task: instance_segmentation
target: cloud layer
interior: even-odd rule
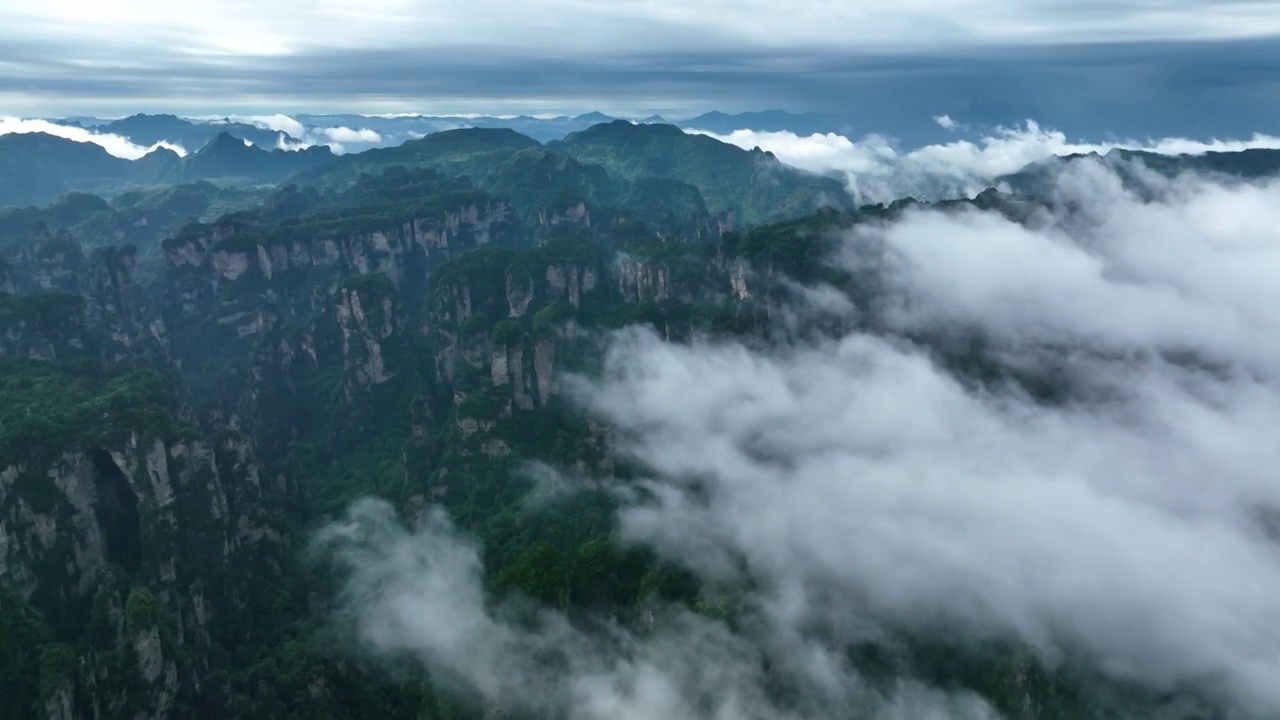
[[[1109,3],[1104,11],[1093,5],[1034,0],[1013,4],[991,0],[906,0],[887,6],[858,3],[826,3],[809,0],[711,0],[694,6],[674,0],[622,0],[604,5],[567,0],[512,3],[505,0],[477,0],[466,5],[423,4],[405,0],[304,2],[297,0],[263,3],[240,0],[211,0],[196,8],[179,8],[154,0],[125,0],[106,8],[86,0],[62,0],[48,3],[5,6],[3,36],[12,41],[49,37],[86,44],[86,49],[158,48],[217,59],[238,55],[259,56],[286,55],[327,48],[391,49],[427,45],[462,49],[479,45],[598,52],[696,47],[699,39],[708,44],[747,47],[920,47],[930,44],[965,45],[999,43],[1061,42],[1256,37],[1280,33],[1280,22],[1269,8],[1248,0],[1188,0],[1172,5],[1130,0]]]
[[[381,650],[411,653],[497,704],[543,702],[574,717],[845,717],[991,717],[983,702],[907,683],[890,694],[873,690],[842,658],[841,647],[895,633],[1026,647],[1046,667],[1086,668],[1103,681],[1201,699],[1236,719],[1280,713],[1280,547],[1280,442],[1280,320],[1270,309],[1280,306],[1280,182],[1229,186],[1187,176],[1148,188],[1155,200],[1130,195],[1101,163],[1086,163],[1060,178],[1059,194],[1084,210],[1017,224],[995,213],[920,211],[848,234],[834,263],[858,274],[877,267],[884,293],[867,312],[881,328],[766,349],[729,342],[667,343],[647,329],[619,334],[601,374],[569,383],[584,409],[616,430],[616,448],[647,470],[644,496],[631,495],[620,517],[624,537],[688,568],[713,587],[754,588],[744,599],[756,621],[734,635],[720,624],[679,614],[659,620],[653,637],[615,628],[603,638],[571,629],[561,615],[545,613],[537,630],[521,629],[484,608],[477,548],[436,515],[417,536],[396,527],[386,506],[362,505],[330,535],[356,575],[348,588],[365,640]],[[1051,400],[1037,400],[1019,384],[994,379],[978,385],[958,367],[995,363],[1052,384]],[[799,689],[799,705],[777,709],[762,692],[758,664],[764,659]],[[984,340],[963,363],[941,352],[975,336]],[[575,658],[549,675],[540,659],[565,648]],[[823,312],[855,312],[828,301]]]
[[[800,136],[790,132],[766,132],[744,129],[725,135],[695,130],[746,149],[757,147],[773,152],[784,162],[814,172],[844,175],[855,198],[867,202],[886,202],[905,196],[936,198],[974,195],[989,186],[994,179],[1016,171],[1030,163],[1051,157],[1071,154],[1102,153],[1118,148],[1173,154],[1237,151],[1252,148],[1280,148],[1280,137],[1257,133],[1245,140],[1197,140],[1182,138],[1096,142],[1071,140],[1061,131],[1045,128],[1032,120],[1019,127],[997,128],[988,135],[905,150],[886,136],[870,135],[856,141],[834,133]],[[934,120],[948,132],[960,129],[959,123],[945,114]]]
[[[383,144],[386,139],[376,131],[366,128],[355,129],[343,126],[329,127],[319,127],[305,124],[291,116],[282,114],[270,115],[236,115],[225,118],[232,121],[246,123],[283,133],[295,140],[291,141],[281,135],[275,147],[285,150],[297,150],[319,145],[326,145],[339,154]]]
[[[883,322],[905,333],[978,333],[997,362],[1051,378],[1067,399],[1037,403],[1016,387],[964,383],[928,349],[901,339],[857,333],[812,345],[759,352],[735,344],[676,346],[643,331],[626,333],[610,357],[606,376],[582,386],[586,405],[620,431],[628,454],[652,469],[652,502],[634,506],[621,517],[627,536],[716,581],[748,574],[764,589],[757,599],[775,627],[864,627],[869,622],[972,639],[1015,639],[1032,647],[1048,665],[1074,658],[1112,679],[1164,690],[1191,688],[1238,716],[1270,716],[1280,710],[1280,607],[1280,549],[1277,544],[1280,390],[1276,278],[1280,265],[1280,183],[1230,188],[1186,178],[1160,190],[1164,199],[1150,204],[1128,194],[1098,165],[1064,180],[1061,191],[1084,203],[1086,216],[1029,229],[992,214],[921,212],[850,236],[844,261],[862,267],[869,247],[880,249],[887,290]]]
[[[58,124],[42,120],[34,120],[0,116],[0,135],[34,133],[43,133],[79,142],[93,143],[102,147],[110,154],[123,159],[135,160],[159,148],[169,149],[183,157],[187,151],[179,145],[162,141],[150,147],[139,146],[118,135],[99,133],[83,128]]]

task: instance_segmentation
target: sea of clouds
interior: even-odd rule
[[[1138,139],[1115,139],[1107,141],[1072,140],[1064,133],[1029,120],[1019,127],[970,130],[945,115],[934,119],[944,130],[967,135],[954,141],[904,149],[887,136],[872,134],[855,140],[835,133],[801,136],[791,132],[767,132],[742,129],[726,135],[697,130],[691,130],[746,149],[759,148],[774,153],[781,161],[807,171],[843,176],[852,195],[862,203],[888,202],[906,195],[928,200],[949,197],[971,197],[999,179],[1032,163],[1056,156],[1095,153],[1104,154],[1113,149],[1140,150],[1169,155],[1237,151],[1254,148],[1280,148],[1280,137],[1262,134],[1241,140],[1198,140],[1182,138]]]
[[[844,233],[833,266],[864,273],[872,257],[881,279],[876,333],[859,324],[867,309],[830,301],[831,287],[813,288],[825,313],[847,313],[850,331],[763,347],[730,341],[669,343],[647,328],[616,334],[603,373],[566,380],[578,407],[613,430],[615,450],[644,468],[643,493],[619,492],[622,537],[690,570],[711,587],[746,588],[747,622],[730,627],[707,618],[673,610],[648,635],[617,627],[589,634],[548,608],[538,624],[512,623],[484,600],[480,546],[437,511],[418,529],[405,529],[387,504],[366,500],[320,541],[350,572],[345,598],[366,648],[419,660],[439,678],[451,678],[490,703],[575,719],[988,718],[997,715],[982,699],[905,678],[892,687],[869,683],[846,659],[848,646],[902,632],[974,645],[1025,646],[1043,667],[1085,666],[1105,681],[1156,693],[1183,690],[1232,718],[1276,717],[1280,709],[1280,441],[1280,189],[1280,182],[1226,183],[1194,177],[1153,179],[1140,198],[1100,162],[1083,162],[1059,176],[1057,193],[1080,210],[1020,225],[995,212],[920,210]],[[983,337],[988,359],[1033,375],[1051,372],[1062,393],[1040,400],[1013,382],[974,383],[913,337]],[[1027,158],[969,163],[998,174]],[[966,159],[998,152],[988,145],[955,152]],[[790,688],[784,708],[763,688]]]
[[[225,119],[233,121],[248,123],[258,127],[284,133],[289,137],[280,136],[276,148],[290,151],[304,149],[318,145],[328,145],[335,153],[342,154],[354,149],[364,149],[384,143],[384,137],[376,131],[366,128],[352,128],[343,126],[327,127],[309,126],[288,115],[274,114],[272,115],[234,116]]]
[[[187,154],[186,149],[174,143],[161,142],[149,147],[140,146],[119,135],[97,132],[91,129],[66,125],[38,119],[25,119],[8,116],[0,116],[0,135],[34,133],[43,133],[83,143],[87,142],[96,144],[102,147],[110,154],[117,157],[132,160],[138,159],[159,148],[171,150],[183,157]]]

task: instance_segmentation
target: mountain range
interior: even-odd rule
[[[82,117],[51,120],[57,122],[120,136],[147,148],[163,141],[192,150],[206,145],[220,132],[228,132],[267,149],[312,144],[336,144],[340,148],[357,150],[394,145],[432,133],[460,128],[506,128],[543,142],[562,139],[568,134],[618,119],[597,111],[572,116],[463,116],[406,114],[390,116],[343,114],[307,114],[267,116],[247,118],[183,118],[169,114],[139,114],[118,119]],[[671,124],[682,128],[726,134],[735,130],[789,131],[804,135],[816,133],[851,134],[855,129],[838,116],[772,110],[731,114],[711,112],[684,119],[666,119],[656,114],[633,122]]]
[[[610,120],[543,142],[508,128],[463,127],[360,153],[266,150],[223,129],[186,157],[162,149],[128,162],[92,145],[41,134],[0,136],[5,203],[47,205],[0,210],[0,692],[7,718],[415,718],[433,720],[555,716],[486,696],[449,674],[349,650],[359,629],[342,569],[326,563],[320,538],[351,540],[355,559],[378,567],[368,548],[396,533],[381,523],[361,536],[375,494],[412,528],[457,527],[473,540],[455,584],[426,584],[431,594],[495,607],[509,628],[547,627],[587,643],[538,645],[535,664],[559,676],[598,646],[628,652],[635,638],[683,637],[695,619],[747,634],[753,566],[727,555],[717,580],[625,539],[616,519],[619,504],[654,490],[625,436],[586,410],[571,377],[616,371],[608,340],[641,331],[684,349],[732,339],[744,348],[826,334],[835,322],[822,309],[857,304],[859,328],[887,346],[920,346],[961,385],[1014,388],[1017,396],[1057,403],[1065,390],[1060,376],[1014,363],[967,326],[897,332],[885,261],[832,265],[841,237],[925,210],[989,213],[1011,224],[1079,211],[1047,191],[1046,177],[1086,161],[1174,175],[1185,168],[1250,178],[1280,174],[1280,153],[1076,156],[1033,165],[971,199],[853,206],[839,180],[801,172],[763,151],[743,149],[666,124]],[[944,628],[932,633],[889,625],[836,650],[879,697],[916,682],[975,697],[1010,720],[1225,716],[1194,687],[1148,687],[1067,653],[1052,654],[994,631],[966,644]],[[805,717],[804,699],[765,647],[744,655],[763,669],[769,701]],[[578,492],[547,490],[546,470],[591,481]],[[743,451],[764,463],[786,464],[761,440]],[[429,543],[428,568],[458,560],[448,547]],[[459,655],[490,636],[463,622]],[[411,542],[386,562],[419,558]],[[727,360],[707,355],[716,382]],[[804,628],[827,642],[833,627]]]
[[[225,132],[219,132],[207,145],[185,156],[165,148],[158,148],[136,160],[120,159],[95,143],[74,141],[44,133],[7,134],[0,137],[0,207],[44,204],[70,192],[89,192],[112,196],[132,190],[168,186],[199,180],[217,180],[228,184],[249,185],[277,182],[296,173],[329,162],[335,156],[328,147],[314,147],[296,151],[266,150]]]

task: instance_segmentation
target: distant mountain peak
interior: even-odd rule
[[[565,143],[584,142],[596,142],[612,140],[621,140],[634,137],[672,137],[685,134],[683,130],[674,125],[653,123],[653,124],[636,123],[623,119],[617,119],[606,123],[601,123],[580,131],[569,134],[565,139]]]
[[[266,152],[241,138],[237,137],[226,131],[221,131],[211,141],[198,151],[201,154],[238,152],[242,154],[247,151],[251,153]]]

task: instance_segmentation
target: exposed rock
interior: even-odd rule
[[[135,247],[105,248],[94,251],[90,256],[82,283],[87,323],[106,340],[102,352],[109,362],[119,362],[140,357],[162,358],[167,356],[168,334],[162,318],[151,305],[136,278],[137,257]]]
[[[518,279],[509,271],[505,274],[506,292],[509,310],[509,317],[523,317],[527,312],[534,295],[533,279],[529,277]]]
[[[490,369],[492,382],[494,386],[500,386],[510,383],[510,367],[508,359],[508,347],[494,347],[492,354]]]
[[[384,345],[398,331],[397,310],[394,298],[388,295],[379,296],[376,292],[345,287],[339,290],[336,300],[335,312],[341,335],[342,350],[345,363],[348,395],[359,389],[384,383],[394,377],[396,370],[389,366]]]
[[[0,294],[0,356],[50,361],[72,361],[85,358],[90,355],[89,347],[92,343],[84,314],[84,303],[80,298],[67,295],[14,296]]]
[[[0,259],[0,293],[7,294],[17,294],[17,286],[13,275],[13,271],[11,265],[3,259]]]
[[[733,298],[740,301],[749,299],[753,296],[748,287],[747,280],[748,266],[743,262],[737,262],[733,266],[730,272],[730,281]]]
[[[555,360],[556,346],[553,338],[541,338],[534,344],[534,368],[537,380],[538,395],[541,403],[545,404],[559,392],[559,386],[555,374]]]
[[[621,254],[616,265],[617,284],[619,293],[629,303],[666,300],[669,296],[667,272],[665,268]]]
[[[11,274],[17,293],[62,293],[77,294],[80,290],[80,279],[85,259],[79,243],[66,232],[51,233],[46,229],[41,228],[36,231],[31,241],[20,246],[9,262],[12,266]]]

